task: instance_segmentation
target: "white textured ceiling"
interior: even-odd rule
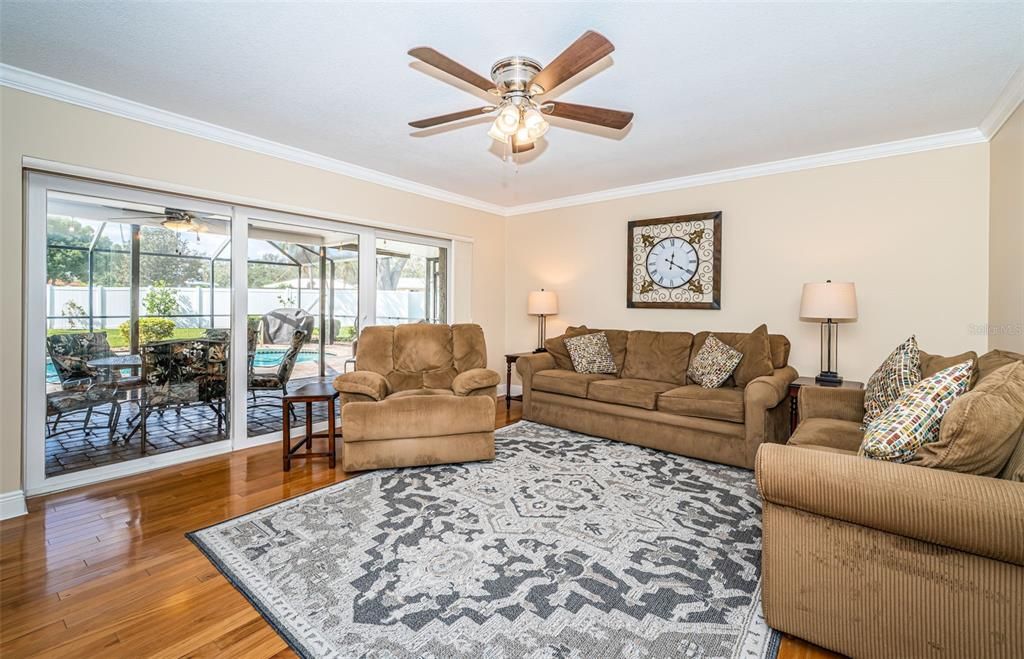
[[[561,4],[143,3],[4,2],[0,6],[0,58],[4,63],[480,200],[506,206],[978,126],[1024,57],[1024,4]],[[427,44],[486,76],[494,60],[516,53],[547,62],[588,28],[601,32],[615,44],[616,52],[549,96],[561,100],[634,111],[634,123],[622,136],[559,120],[537,149],[523,156],[518,169],[503,164],[486,133],[486,119],[474,119],[447,130],[413,131],[407,121],[484,105],[478,92],[414,61],[405,51]]]

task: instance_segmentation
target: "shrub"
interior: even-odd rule
[[[336,339],[343,342],[351,342],[356,336],[355,326],[343,326],[338,328]]]
[[[149,315],[156,316],[162,316],[176,314],[179,304],[177,296],[175,292],[168,288],[166,283],[162,280],[154,281],[144,298],[144,304]]]
[[[140,343],[148,343],[169,338],[173,335],[176,326],[173,320],[165,318],[141,318],[139,321]],[[130,341],[130,321],[126,321],[120,325],[119,330],[126,341]]]

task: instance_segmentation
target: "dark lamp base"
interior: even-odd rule
[[[838,375],[838,373],[829,371],[824,371],[815,377],[815,383],[820,386],[831,386],[836,387],[841,386],[843,382],[843,378]]]
[[[547,352],[547,349],[543,347],[539,347],[533,350],[534,353],[540,353]]]

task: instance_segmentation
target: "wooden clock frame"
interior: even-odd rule
[[[721,306],[722,211],[630,221],[627,226],[626,304],[628,308],[704,309],[719,310]],[[713,239],[712,302],[687,302],[683,301],[649,302],[633,300],[634,280],[634,232],[637,227],[662,224],[673,224],[700,220],[712,222]]]

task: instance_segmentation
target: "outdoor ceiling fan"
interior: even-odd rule
[[[497,97],[495,104],[410,122],[410,126],[421,129],[498,111],[488,134],[495,140],[511,146],[513,154],[534,149],[534,142],[545,134],[550,126],[543,116],[548,115],[620,130],[624,129],[632,120],[634,113],[597,107],[552,101],[541,101],[535,98],[546,94],[612,52],[615,48],[605,37],[594,31],[587,31],[545,67],[533,59],[521,55],[502,58],[492,66],[489,80],[429,47],[413,48],[408,54],[432,66]]]
[[[193,232],[197,234],[197,239],[199,233],[205,233],[209,231],[209,227],[200,220],[210,218],[214,216],[202,216],[181,209],[165,208],[163,213],[153,213],[110,218],[111,222],[129,219],[162,219],[161,225],[170,230],[180,232]]]

